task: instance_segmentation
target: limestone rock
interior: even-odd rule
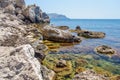
[[[28,45],[23,45],[16,48],[12,47],[0,47],[0,80],[43,80],[42,77],[41,72],[41,68],[40,70],[41,65],[40,64],[36,58],[34,58],[34,50],[31,46],[27,44]]]
[[[44,27],[43,27],[41,31],[44,39],[51,40],[49,41],[63,42],[80,42],[81,41],[80,38],[77,37],[72,35],[69,31],[66,31],[55,28],[48,25]]]
[[[55,72],[51,70],[44,66],[43,65],[41,69],[42,69],[43,80],[54,80],[55,76]]]

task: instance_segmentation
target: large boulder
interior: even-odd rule
[[[46,13],[43,13],[41,9],[37,6],[35,5],[30,5],[32,6],[28,6],[25,10],[24,8],[23,13],[24,17],[25,15],[26,21],[29,21],[33,23],[49,23],[50,22],[49,18]]]
[[[43,37],[43,38],[51,41],[62,42],[80,42],[81,40],[81,39],[77,37],[72,35],[69,31],[66,31],[55,28],[48,25],[46,26],[44,26],[41,30]]]
[[[23,45],[15,48],[13,47],[2,47],[1,45],[0,50],[0,80],[44,80],[42,79],[41,68],[40,70],[41,66],[37,59],[35,58],[34,57],[34,50],[28,43],[27,45]]]

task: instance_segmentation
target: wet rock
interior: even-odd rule
[[[100,46],[99,46],[95,48],[95,51],[102,54],[114,54],[115,52],[115,50],[108,46],[104,45]]]
[[[101,32],[98,32],[86,31],[83,30],[78,32],[78,36],[84,37],[87,38],[104,38],[105,37],[105,33]]]
[[[23,45],[15,48],[13,47],[2,47],[1,45],[0,50],[0,55],[1,53],[0,58],[0,80],[44,80],[42,79],[41,68],[40,70],[41,66],[41,65],[35,57],[34,59],[34,50],[28,43],[27,45]]]
[[[48,25],[44,27],[43,27],[41,31],[44,39],[52,41],[61,42],[81,42],[81,39],[78,37],[74,36],[68,31],[61,30],[50,26]]]
[[[65,60],[62,59],[58,61],[56,65],[56,67],[63,68],[67,66],[67,64]]]
[[[55,76],[55,72],[51,70],[44,66],[42,66],[41,71],[42,69],[43,80],[54,80]]]
[[[111,80],[109,78],[105,77],[102,75],[98,74],[92,70],[87,70],[85,71],[75,75],[73,79],[74,80]]]

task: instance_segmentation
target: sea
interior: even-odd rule
[[[120,66],[119,68],[120,64],[120,19],[70,19],[68,20],[51,20],[51,24],[57,26],[69,26],[70,29],[75,29],[78,25],[82,28],[80,29],[86,30],[100,32],[104,32],[106,34],[105,38],[99,39],[86,39],[82,40],[82,42],[71,47],[72,46],[63,47],[60,51],[60,53],[71,53],[83,55],[90,55],[95,56],[96,54],[97,58],[100,58],[100,60],[105,60],[106,62],[104,63],[110,63],[112,66],[117,66],[115,67],[114,67],[114,72],[118,72],[119,75],[120,73]],[[116,53],[114,55],[110,56],[102,54],[99,54],[94,51],[95,47],[96,47],[101,45],[107,45],[111,47],[116,50]],[[113,68],[111,68],[109,69],[113,69]],[[108,67],[109,68],[109,64]]]
[[[106,45],[110,46],[115,49],[116,49],[118,54],[120,55],[120,19],[72,19],[68,20],[51,20],[51,24],[52,24],[56,26],[62,26],[66,25],[64,26],[69,26],[70,29],[75,29],[78,24],[81,28],[81,29],[86,30],[92,31],[103,32],[106,34],[106,37],[102,39],[87,39],[82,41],[79,45],[80,47],[80,45],[89,47],[92,46]]]

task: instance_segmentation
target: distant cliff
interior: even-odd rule
[[[53,13],[48,13],[49,18],[52,19],[71,19],[69,18],[64,15]]]

